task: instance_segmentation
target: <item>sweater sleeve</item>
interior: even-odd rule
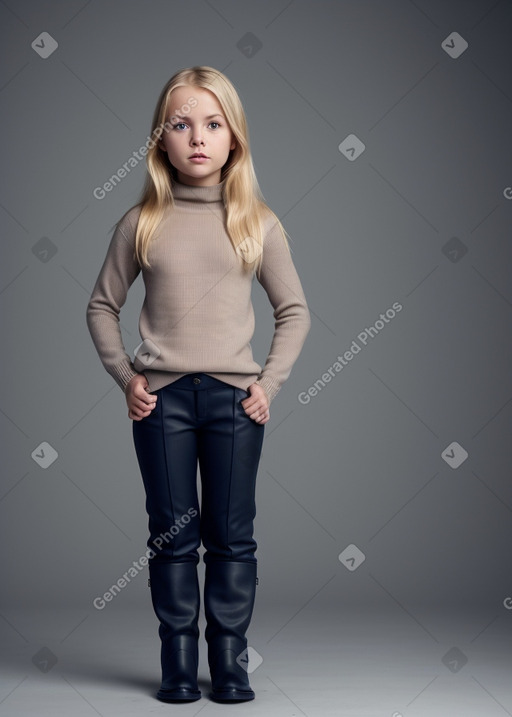
[[[311,326],[311,319],[301,283],[294,266],[291,254],[285,243],[280,229],[272,216],[271,226],[264,238],[261,268],[257,275],[258,280],[265,290],[274,310],[275,327],[269,354],[261,373],[256,382],[264,388],[270,402],[271,402],[291,373],[292,368],[300,353]]]
[[[135,230],[127,213],[118,223],[113,235],[104,261],[87,306],[86,317],[88,328],[102,364],[108,373],[112,376],[123,391],[131,378],[138,373],[124,347],[119,324],[120,309],[125,303],[128,290],[140,272],[140,267],[134,255],[135,237]]]

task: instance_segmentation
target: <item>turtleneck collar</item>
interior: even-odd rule
[[[177,200],[202,204],[207,203],[223,202],[222,191],[225,184],[225,180],[217,184],[206,186],[195,186],[182,183],[172,178],[171,183],[173,197]]]

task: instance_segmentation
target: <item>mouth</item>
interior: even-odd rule
[[[208,157],[202,153],[195,153],[188,158],[190,159],[201,158],[208,159]]]

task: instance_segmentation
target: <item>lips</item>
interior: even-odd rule
[[[207,156],[201,153],[196,153],[192,155],[189,158],[208,158]]]

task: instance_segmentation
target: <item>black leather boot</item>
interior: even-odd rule
[[[200,597],[196,562],[160,562],[150,561],[149,566],[151,595],[154,609],[160,623],[162,683],[157,695],[158,700],[169,702],[195,701],[202,697],[197,682],[198,660],[198,640],[199,634],[198,621]]]
[[[253,700],[255,695],[249,684],[247,671],[237,662],[237,658],[246,664],[246,656],[242,654],[247,647],[246,632],[251,620],[255,596],[257,566],[255,562],[217,561],[209,561],[205,567],[204,609],[207,623],[205,637],[208,644],[208,660],[212,682],[211,699],[220,702],[231,702]]]

